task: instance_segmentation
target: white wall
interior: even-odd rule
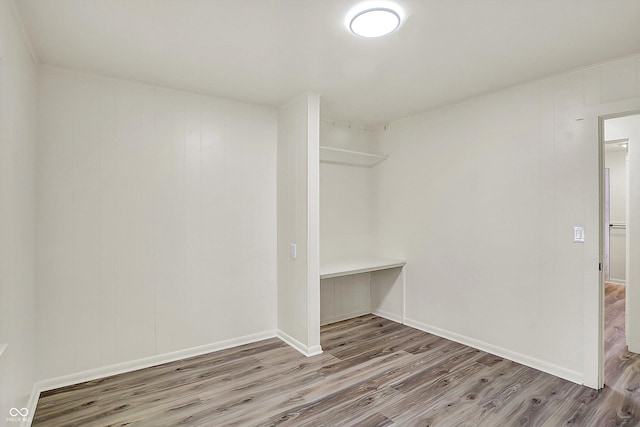
[[[605,167],[609,169],[610,197],[610,223],[617,224],[626,224],[627,196],[627,154],[626,150],[607,150],[605,153]],[[618,228],[609,228],[610,235],[609,280],[615,283],[625,283],[626,271],[626,229]]]
[[[276,329],[276,112],[270,109],[128,82],[42,67],[39,77],[39,118],[37,200],[37,257],[39,356],[40,378],[48,378],[171,352]]]
[[[23,408],[26,404],[36,378],[36,329],[34,264],[35,256],[34,216],[35,212],[36,81],[36,70],[10,1],[0,1],[0,354],[0,424],[8,417],[10,407]],[[1,351],[3,344],[8,344],[5,351]]]
[[[640,58],[634,57],[536,82],[529,83],[394,122],[380,132],[380,149],[391,157],[378,167],[378,246],[393,256],[406,259],[406,323],[498,353],[578,382],[590,367],[582,365],[592,332],[584,329],[594,316],[585,312],[587,289],[597,288],[598,238],[598,140],[584,139],[584,108],[627,98],[640,98]],[[585,226],[586,243],[572,243],[572,226]]]
[[[311,355],[321,352],[320,341],[319,230],[319,95],[304,94],[298,96],[281,106],[278,112],[277,195],[277,215],[278,333],[281,338],[304,354]],[[291,257],[291,244],[295,244],[297,249],[296,259]]]

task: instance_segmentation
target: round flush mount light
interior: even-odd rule
[[[348,15],[348,27],[350,31],[359,36],[367,38],[381,37],[394,31],[401,25],[401,13],[391,4],[386,2],[382,5],[365,4]]]

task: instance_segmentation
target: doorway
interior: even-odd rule
[[[604,184],[604,270],[604,281],[611,284],[626,285],[626,237],[627,193],[628,144],[629,138],[610,139],[606,136],[616,130],[620,132],[614,125],[619,119],[605,120],[605,130],[604,153],[605,157]]]
[[[637,152],[640,148],[640,115],[634,113],[601,118],[601,153],[603,157],[601,175],[602,179],[601,210],[603,217],[601,224],[602,288],[604,292],[603,317],[603,351],[604,361],[603,379],[606,386],[615,389],[623,386],[620,380],[622,373],[618,360],[640,359],[640,355],[636,354],[640,349],[635,346],[633,337],[640,332],[630,324],[630,319],[638,317],[635,301],[635,289],[632,284],[634,277],[640,277],[633,269],[630,261],[630,249],[634,250],[633,238],[628,232],[631,215],[640,215],[638,204],[640,197],[637,186],[630,181],[640,169]]]

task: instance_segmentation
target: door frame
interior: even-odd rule
[[[604,159],[605,163],[604,172],[603,208],[604,212],[603,217],[604,222],[603,237],[603,274],[604,276],[603,280],[605,284],[610,277],[610,227],[607,231],[607,224],[611,222],[610,215],[610,195],[611,191],[610,186],[610,169],[606,167],[606,140],[605,143],[605,150]]]
[[[585,194],[585,205],[590,212],[597,212],[597,219],[593,223],[593,218],[589,213],[587,223],[597,229],[597,242],[586,244],[584,249],[584,290],[583,294],[584,320],[583,371],[583,384],[595,389],[601,389],[604,385],[604,271],[598,267],[603,264],[604,248],[604,121],[608,119],[640,114],[640,96],[622,101],[601,104],[584,109],[584,140],[588,147],[597,147],[597,150],[588,149],[589,153],[584,161],[591,165],[588,169],[592,171],[597,167],[597,175],[592,172],[585,176],[586,184],[585,189],[594,189],[593,195]]]

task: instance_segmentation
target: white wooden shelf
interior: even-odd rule
[[[363,259],[352,260],[341,262],[322,264],[320,267],[320,279],[325,279],[349,275],[376,271],[400,267],[404,266],[407,262],[403,260],[384,258],[361,258]]]
[[[320,146],[320,162],[348,165],[366,167],[372,167],[389,158],[386,155],[362,152],[338,148],[324,146]]]

